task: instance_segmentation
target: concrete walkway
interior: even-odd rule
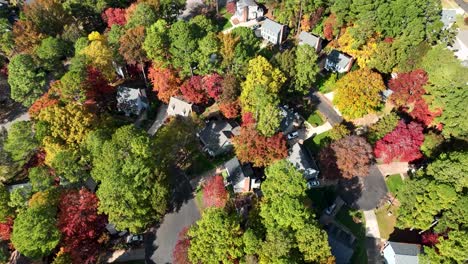
[[[110,257],[107,261],[107,263],[116,263],[132,261],[140,260],[144,260],[145,258],[145,249],[143,248],[139,248],[135,249],[125,250],[120,250],[114,251]]]
[[[380,233],[376,216],[373,210],[369,210],[367,211],[363,211],[365,220],[366,228],[366,248],[368,263],[383,263],[381,258],[380,251],[380,246],[381,242]]]
[[[163,104],[159,107],[158,112],[156,118],[154,122],[148,131],[148,134],[152,136],[156,133],[159,128],[163,125],[167,117],[167,109],[168,105],[164,104]]]
[[[409,168],[408,162],[391,162],[393,163],[385,164],[378,164],[377,166],[380,171],[382,174],[384,176],[396,174],[405,174],[408,172]]]
[[[328,121],[324,123],[324,124],[320,126],[314,127],[311,125],[306,121],[304,123],[307,129],[306,130],[307,133],[305,139],[303,140],[306,140],[311,137],[328,131],[332,129],[332,125]]]
[[[259,24],[260,23],[255,20],[256,19],[248,21],[247,22],[239,23],[235,25],[232,22],[232,18],[231,16],[230,22],[233,26],[227,29],[222,31],[224,34],[228,34],[229,33],[234,29],[238,27],[252,27],[257,24]]]
[[[366,210],[368,211],[364,211],[363,210],[365,219],[366,227],[366,235],[367,237],[380,238],[380,233],[378,224],[376,216],[373,210]]]

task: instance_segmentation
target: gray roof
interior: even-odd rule
[[[304,176],[307,179],[317,177],[319,172],[314,160],[309,156],[308,152],[304,149],[302,145],[298,143],[297,143],[292,146],[288,157],[287,160],[291,162],[296,168],[302,172],[303,172]]]
[[[352,57],[346,55],[336,50],[334,50],[330,52],[330,53],[327,57],[327,61],[336,67],[337,67],[345,69],[352,60]]]
[[[15,189],[24,188],[31,190],[32,186],[30,182],[25,182],[27,183],[23,183],[10,185],[7,186],[7,189],[10,193],[14,191]]]
[[[279,34],[281,31],[283,27],[283,25],[276,22],[270,19],[266,18],[263,24],[262,25],[261,29],[275,34]]]
[[[234,192],[243,192],[246,188],[246,184],[250,185],[250,178],[253,174],[252,168],[248,165],[246,165],[242,166],[236,156],[225,163],[224,166],[228,173],[228,177],[227,179],[232,185],[234,189]]]
[[[192,111],[192,104],[186,102],[181,99],[175,97],[171,97],[169,103],[167,110],[168,115],[171,116],[177,115],[186,116],[190,115]]]
[[[315,48],[316,48],[320,40],[320,38],[307,32],[303,31],[302,30],[299,36],[299,39],[300,43],[307,44]]]
[[[117,89],[117,106],[119,110],[124,112],[127,114],[133,113],[134,114],[138,114],[144,108],[146,108],[147,101],[146,94],[144,89],[132,88],[124,86],[119,86]]]
[[[444,24],[444,28],[448,28],[450,25],[456,21],[456,10],[452,9],[443,9],[441,13],[441,20]]]
[[[396,255],[416,256],[419,254],[420,250],[420,246],[415,244],[404,243],[394,242],[389,242],[389,243],[393,249]]]
[[[237,7],[242,8],[246,6],[257,6],[257,3],[255,1],[251,0],[240,0],[236,3]]]
[[[219,150],[227,145],[231,145],[230,139],[234,136],[239,134],[240,127],[236,123],[232,122],[231,123],[225,120],[210,120],[206,125],[199,133],[200,140],[204,143],[206,148],[216,153]]]

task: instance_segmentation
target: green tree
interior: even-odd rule
[[[199,40],[198,45],[198,50],[196,55],[195,55],[198,62],[196,72],[201,75],[205,75],[219,70],[220,62],[220,53],[219,55],[220,44],[219,40],[215,33],[209,32],[206,36]]]
[[[33,192],[44,191],[48,189],[53,186],[54,180],[54,179],[51,174],[50,176],[49,169],[46,167],[43,166],[39,167],[35,167],[30,169],[29,172],[29,177]]]
[[[431,96],[433,99],[431,105],[432,108],[438,109],[442,109],[442,114],[438,117],[436,117],[435,122],[440,122],[443,126],[442,134],[447,138],[454,137],[464,139],[468,139],[468,112],[464,110],[464,106],[468,104],[468,85],[457,87],[453,87],[441,89],[440,92],[434,92]]]
[[[221,209],[213,208],[209,208],[204,211],[201,219],[193,226],[189,230],[188,235],[190,238],[190,246],[188,254],[189,260],[193,263],[234,263],[243,255],[242,248],[242,231],[240,227],[239,221],[235,216],[231,216]]]
[[[465,231],[454,230],[449,232],[447,238],[439,238],[439,242],[434,248],[424,247],[424,254],[421,259],[421,263],[425,264],[436,263],[466,263],[466,253],[468,249],[468,238],[467,240],[468,233]]]
[[[89,175],[85,168],[84,162],[77,151],[73,150],[62,150],[57,153],[52,161],[51,166],[55,171],[58,176],[62,177],[68,181],[74,183],[82,181],[86,179]]]
[[[42,40],[40,45],[35,52],[41,61],[41,63],[46,70],[51,72],[53,71],[57,71],[63,67],[61,63],[61,59],[65,56],[67,52],[67,48],[65,43],[61,40],[53,37],[49,37]]]
[[[228,69],[229,69],[238,77],[243,77],[246,73],[248,69],[248,65],[250,64],[250,60],[254,58],[258,52],[260,48],[260,43],[259,39],[255,36],[254,32],[248,28],[244,27],[238,27],[231,31],[231,33],[235,39],[239,39],[235,46],[232,61],[229,65]]]
[[[180,73],[183,77],[192,74],[194,63],[196,59],[194,55],[197,48],[197,40],[195,36],[196,35],[191,24],[182,20],[177,22],[172,25],[169,31],[170,45],[169,51],[172,57],[171,59],[174,67],[180,69]]]
[[[42,95],[45,82],[45,73],[37,68],[31,56],[26,54],[18,54],[12,58],[8,66],[8,82],[11,87],[11,98],[16,101],[21,103],[25,106],[29,106],[38,98]]]
[[[280,69],[286,76],[289,80],[295,77],[296,73],[296,55],[297,53],[295,48],[291,48],[279,53],[277,53],[273,56],[272,60],[272,64],[276,67]]]
[[[1,183],[0,184],[0,222],[4,222],[5,221],[7,217],[11,216],[13,213],[13,212],[12,208],[8,205],[8,201],[10,201],[10,195],[6,186]]]
[[[432,131],[428,131],[430,132],[424,136],[424,141],[422,145],[421,146],[421,150],[424,154],[427,157],[432,158],[436,156],[439,152],[438,147],[443,143],[444,139],[441,135],[437,134]]]
[[[465,230],[468,226],[468,196],[462,195],[450,208],[443,213],[441,219],[440,217],[439,222],[435,227],[435,231],[439,233],[447,232],[445,231],[450,230]]]
[[[369,131],[367,137],[368,141],[372,144],[374,144],[379,140],[385,136],[385,135],[394,130],[397,125],[399,120],[400,120],[399,116],[394,112],[392,112],[386,115],[385,115],[381,118],[374,124],[370,126]]]
[[[145,132],[130,125],[117,129],[110,140],[106,141],[102,146],[101,155],[93,157],[93,168],[91,172],[92,177],[101,184],[96,194],[100,200],[99,211],[108,215],[109,221],[115,224],[119,230],[128,229],[132,232],[141,232],[151,223],[159,220],[166,210],[167,204],[168,192],[165,173],[157,168],[155,163],[156,157],[154,151],[154,146]]]
[[[51,253],[59,243],[60,239],[60,232],[56,225],[55,213],[56,209],[54,208],[45,208],[45,206],[40,206],[36,207],[32,207],[18,214],[18,215],[14,222],[13,231],[11,236],[11,240],[15,248],[27,257],[34,259],[38,259]]]
[[[316,62],[318,57],[314,48],[308,45],[299,45],[296,51],[295,76],[295,90],[300,93],[304,95],[308,93],[312,85],[316,81],[316,77],[320,70]]]
[[[459,192],[461,192],[464,188],[468,187],[468,169],[466,165],[468,162],[468,152],[464,151],[453,151],[451,152],[443,153],[434,161],[427,166],[426,174],[433,177],[437,181],[441,183],[449,184]]]
[[[148,27],[155,23],[157,19],[157,14],[156,16],[155,12],[151,6],[147,4],[143,3],[139,3],[131,14],[125,26],[129,29],[132,28],[140,26]]]
[[[331,139],[334,141],[339,140],[351,134],[350,130],[343,124],[337,124],[333,126],[332,130],[330,130],[329,135],[330,139]]]
[[[364,68],[349,73],[336,82],[336,93],[333,102],[345,117],[350,118],[358,118],[370,113],[374,112],[382,106],[380,93],[385,90],[385,87],[382,78],[379,73],[376,73]]]
[[[156,23],[152,24],[148,29],[147,27],[146,35],[147,33],[145,40],[143,44],[143,48],[146,52],[149,59],[159,64],[166,64],[167,62],[169,45],[170,45],[168,33],[168,24],[164,19],[159,19]]]
[[[37,148],[38,148],[39,144],[34,135],[34,133],[32,130],[32,123],[29,121],[19,121],[12,124],[10,131],[9,131],[7,139],[4,144],[4,150],[10,154],[13,161],[20,164],[24,164],[29,161],[29,159]]]
[[[16,213],[22,212],[23,211],[27,209],[28,204],[28,200],[31,198],[32,194],[32,190],[31,186],[27,185],[23,186],[21,186],[11,191],[10,195],[10,199],[8,203],[10,207],[15,209]]]
[[[434,216],[445,210],[450,208],[457,199],[457,194],[451,186],[445,184],[441,184],[425,179],[419,180],[412,180],[406,183],[397,193],[398,198],[401,204],[399,210],[397,222],[397,226],[401,228],[414,228],[424,230],[428,228],[434,220]]]

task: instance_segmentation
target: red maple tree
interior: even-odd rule
[[[111,96],[115,91],[114,87],[110,86],[106,79],[103,75],[99,70],[91,66],[87,68],[87,78],[85,82],[87,102],[85,103],[90,104],[95,104],[102,108],[109,105],[109,104],[115,96]]]
[[[105,228],[107,221],[107,217],[103,215],[98,214],[98,199],[96,195],[85,189],[79,190],[69,190],[62,193],[60,198],[58,220],[58,226],[63,235],[62,238],[62,244],[66,251],[70,253],[74,263],[94,263],[100,247],[98,240]]]
[[[50,84],[50,86],[49,90],[34,102],[30,107],[28,111],[29,115],[33,118],[35,118],[41,111],[41,110],[59,103],[59,99],[58,101],[59,96],[57,92],[58,88],[60,81],[55,81]]]
[[[222,83],[223,79],[221,75],[214,73],[215,74],[206,75],[203,79],[203,83],[207,93],[209,97],[214,99],[217,100],[221,94],[222,92]]]
[[[398,74],[396,78],[389,80],[389,88],[394,92],[390,97],[390,101],[399,107],[405,107],[421,99],[426,92],[423,86],[427,83],[428,79],[427,73],[423,69],[419,69],[406,73],[402,73]]]
[[[185,227],[179,234],[178,236],[178,240],[174,248],[173,253],[173,258],[174,264],[191,264],[191,263],[188,258],[188,252],[190,245],[190,239],[187,234],[189,229],[189,227]]]
[[[411,122],[407,125],[402,119],[395,129],[386,135],[380,140],[376,142],[374,152],[377,157],[382,159],[386,164],[396,160],[404,162],[410,162],[418,159],[422,157],[420,147],[424,141],[423,128],[418,122]]]
[[[108,8],[101,14],[102,18],[107,24],[110,29],[114,24],[124,26],[126,23],[126,10],[121,8]]]
[[[268,138],[260,135],[253,125],[248,126],[242,126],[239,135],[233,138],[233,142],[236,154],[239,160],[244,163],[251,162],[256,167],[264,167],[269,165],[278,160],[285,159],[288,153],[286,141],[282,133],[275,134],[274,136]]]
[[[409,115],[415,120],[425,125],[426,126],[430,126],[436,117],[440,115],[442,111],[440,109],[435,112],[430,111],[428,105],[425,101],[425,100],[421,98],[421,99],[415,101],[414,106],[414,107],[410,112],[409,110]]]
[[[13,227],[14,222],[12,218],[10,217],[8,217],[5,222],[0,222],[0,240],[2,240],[6,241],[10,240],[11,235]]]
[[[237,117],[238,115],[239,117],[240,110],[240,106],[238,101],[235,101],[231,102],[220,102],[218,106],[219,106],[219,109],[224,116],[229,119],[232,119]]]
[[[181,91],[184,98],[189,102],[196,104],[207,103],[209,98],[204,88],[203,82],[203,78],[200,76],[196,75],[185,81],[180,88]]]
[[[324,36],[328,41],[331,41],[333,39],[334,35],[334,29],[336,25],[336,16],[335,14],[331,14],[324,22],[324,26],[323,30]]]
[[[256,123],[256,121],[252,113],[250,112],[245,112],[244,114],[243,112],[242,119],[242,125],[244,126],[248,126],[252,125]]]
[[[177,76],[175,71],[171,69],[165,68],[156,67],[154,66],[150,67],[148,76],[151,81],[153,85],[153,89],[157,94],[158,98],[162,101],[167,104],[172,96],[178,95],[179,91],[180,80]]]
[[[224,184],[224,180],[222,176],[217,175],[207,179],[203,187],[203,199],[205,207],[217,207],[222,208],[225,206],[228,199],[228,193],[226,189]]]
[[[423,244],[427,246],[433,246],[439,243],[438,236],[439,238],[439,235],[435,233],[429,232],[425,232],[427,233],[423,233],[421,237],[422,241],[422,245]]]

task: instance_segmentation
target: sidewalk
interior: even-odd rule
[[[365,219],[366,227],[366,235],[367,237],[380,238],[380,233],[376,216],[373,210],[367,210],[369,211],[364,211],[363,210]]]

